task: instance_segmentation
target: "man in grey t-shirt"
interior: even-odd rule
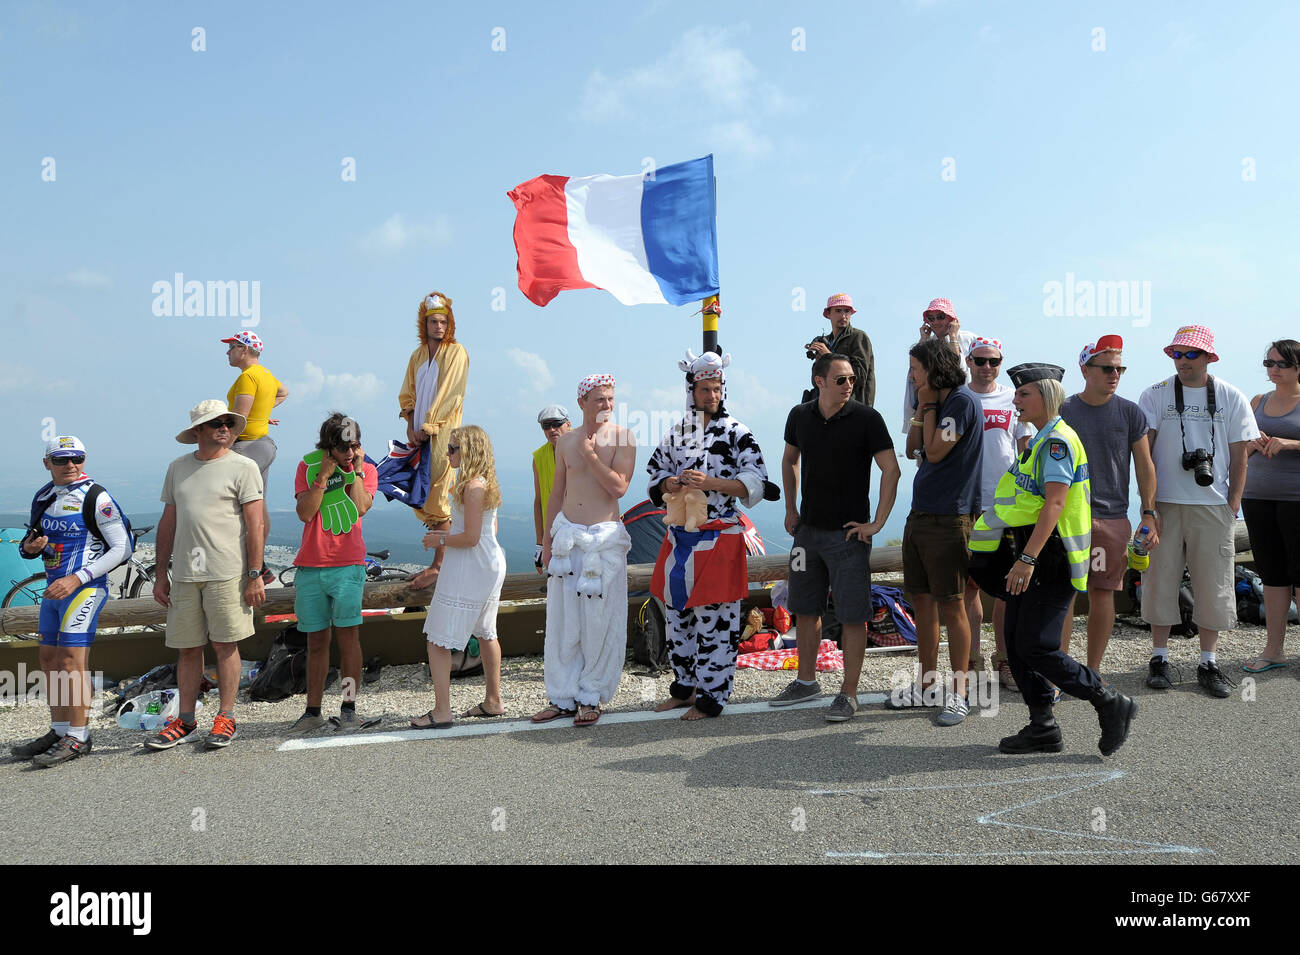
[[[1092,532],[1092,557],[1088,582],[1087,665],[1098,672],[1115,621],[1114,592],[1122,590],[1132,525],[1128,522],[1130,458],[1136,470],[1148,549],[1159,542],[1154,519],[1156,474],[1148,443],[1146,417],[1136,404],[1115,394],[1123,372],[1121,336],[1105,335],[1084,347],[1078,362],[1085,382],[1084,391],[1067,399],[1061,410],[1061,417],[1080,437],[1087,453],[1091,490]],[[1061,650],[1068,652],[1072,626],[1073,600],[1061,634]]]

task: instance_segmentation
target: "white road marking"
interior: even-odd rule
[[[413,729],[294,739],[284,742],[276,750],[282,752],[387,743],[414,742],[565,728],[583,730],[589,727],[573,727],[572,718],[562,717],[548,723],[534,724],[527,720],[491,721],[459,721],[448,729]],[[765,702],[728,705],[723,715],[767,714],[828,707],[833,700],[832,696],[823,696],[813,700],[776,709]],[[594,729],[601,726],[656,721],[680,720],[680,709],[658,713],[651,711],[605,712]],[[883,693],[864,693],[857,696],[860,705],[883,703],[888,697]]]
[[[1023,802],[977,817],[976,823],[1097,841],[1139,848],[1109,848],[1087,849],[928,852],[884,852],[869,850],[854,852],[826,852],[827,858],[966,858],[1022,856],[1170,854],[1214,854],[1211,849],[1141,841],[1087,831],[1070,831],[1003,821],[1000,816],[1079,792],[1123,777],[1128,774],[1120,770],[1103,770],[1090,772],[1068,773],[977,783],[825,790],[808,790],[811,795],[855,795],[873,793],[894,793],[952,790],[970,790],[1055,780],[1086,779],[1091,781]]]

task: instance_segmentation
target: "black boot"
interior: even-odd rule
[[[1000,752],[1010,754],[1022,754],[1038,752],[1059,752],[1063,749],[1062,735],[1050,705],[1043,706],[1030,706],[1031,723],[1015,735],[1004,738],[998,743]]]
[[[1098,713],[1101,735],[1098,746],[1102,755],[1109,755],[1120,748],[1128,737],[1131,723],[1138,709],[1138,705],[1135,700],[1116,691],[1112,688],[1107,688],[1102,695],[1091,701]]]

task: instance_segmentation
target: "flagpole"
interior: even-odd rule
[[[720,314],[720,295],[712,295],[702,300],[703,340],[703,350],[718,353],[718,325]]]

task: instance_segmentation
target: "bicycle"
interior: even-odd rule
[[[367,582],[383,582],[407,580],[414,576],[411,572],[398,567],[389,567],[380,562],[389,559],[390,550],[386,549],[378,552],[367,552],[365,559],[365,574]],[[286,587],[293,587],[298,565],[290,565],[279,573],[278,578],[282,585]]]
[[[116,590],[116,599],[138,599],[147,584],[151,590],[143,596],[151,596],[152,587],[155,577],[156,564],[145,564],[133,553],[125,565],[126,572]],[[13,586],[0,603],[0,608],[39,605],[43,599],[47,576],[43,572],[31,576],[21,581],[10,581]],[[133,552],[141,538],[154,529],[154,524],[133,530]],[[148,629],[161,632],[166,628],[159,625],[150,625]]]

